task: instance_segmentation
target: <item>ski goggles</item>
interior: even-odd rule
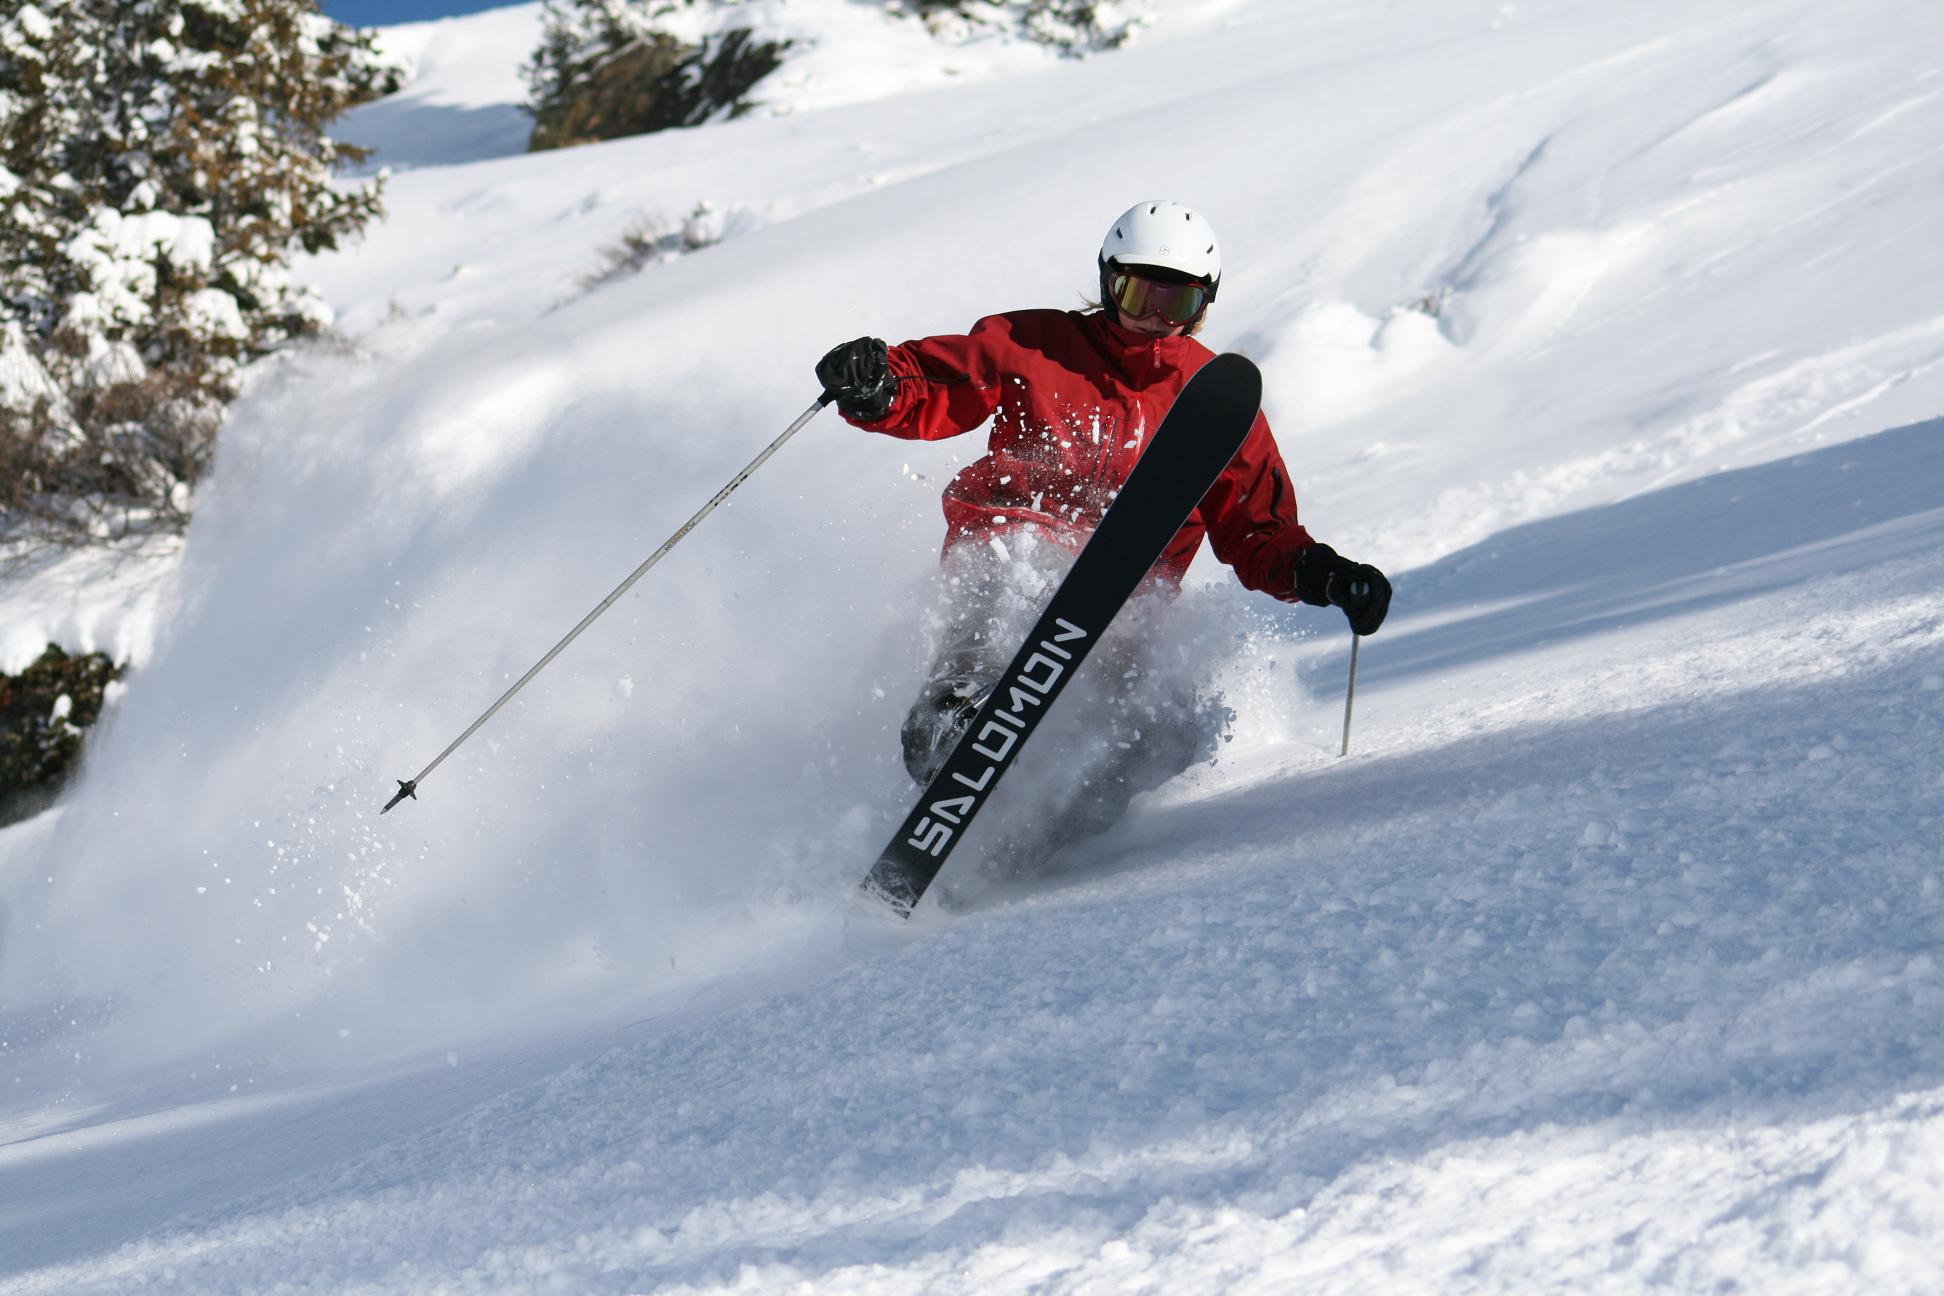
[[[1165,282],[1148,278],[1118,268],[1108,276],[1107,289],[1111,302],[1128,319],[1139,320],[1158,315],[1168,323],[1179,326],[1190,324],[1205,311],[1209,300],[1208,286],[1198,282]]]

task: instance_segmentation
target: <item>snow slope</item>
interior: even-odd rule
[[[169,624],[65,809],[0,835],[0,1291],[1336,1291],[1937,1290],[1944,1272],[1944,313],[1935,218],[1944,187],[1944,16],[1933,3],[1315,7],[1263,0],[1156,26],[1125,53],[941,89],[530,158],[487,158],[449,135],[391,184],[392,220],[357,250],[316,265],[346,338],[264,372],[235,419],[176,581]],[[955,329],[988,310],[1080,300],[1101,223],[1134,199],[1166,193],[1197,203],[1222,230],[1230,273],[1208,340],[1256,356],[1313,531],[1398,577],[1394,618],[1364,651],[1354,756],[1334,757],[1346,647],[1339,620],[1249,599],[1205,557],[1176,630],[1241,713],[1236,741],[1038,882],[983,889],[955,862],[962,907],[892,929],[851,907],[848,888],[904,806],[894,733],[918,674],[942,479],[977,447],[896,445],[817,421],[398,812],[376,807],[814,396],[808,366],[834,340]],[[710,202],[724,240],[593,293],[579,287],[623,228]],[[1085,726],[1067,715],[1015,774],[1052,766]],[[506,10],[440,27],[487,49]],[[454,83],[489,85],[495,67],[452,64]]]
[[[356,128],[341,133],[343,138],[373,151],[363,168],[402,170],[431,165],[450,165],[522,153],[533,123],[520,107],[527,95],[520,69],[539,42],[543,5],[537,2],[504,6],[461,17],[379,28],[383,52],[410,71],[406,86],[400,91],[351,115]]]

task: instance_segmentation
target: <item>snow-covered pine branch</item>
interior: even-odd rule
[[[191,489],[209,461],[224,406],[234,397],[242,365],[329,320],[320,297],[288,276],[293,254],[335,247],[379,214],[381,181],[341,188],[329,182],[333,164],[363,156],[324,132],[345,108],[396,87],[399,74],[374,52],[372,37],[323,19],[312,0],[39,0],[10,6],[0,18],[0,495],[0,539],[38,543],[91,543],[184,526]]]

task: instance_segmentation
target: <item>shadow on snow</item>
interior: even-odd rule
[[[1618,502],[1515,527],[1406,575],[1398,584],[1395,612],[1412,619],[1437,618],[1438,623],[1380,639],[1382,651],[1369,654],[1366,678],[1372,683],[1443,671],[1521,649],[1699,610],[1940,545],[1944,535],[1944,418],[1884,431],[1771,463],[1720,473]]]

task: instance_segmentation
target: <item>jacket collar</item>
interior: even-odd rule
[[[1165,371],[1179,367],[1180,348],[1186,339],[1180,335],[1156,337],[1125,327],[1109,310],[1101,309],[1083,317],[1092,327],[1098,346],[1107,358],[1130,379],[1149,381]]]

